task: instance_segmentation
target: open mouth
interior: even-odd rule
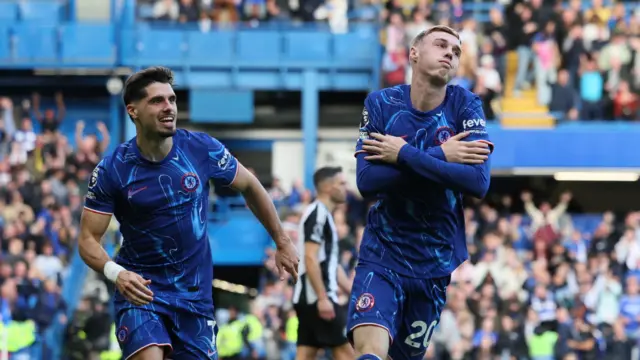
[[[167,116],[160,118],[159,122],[160,121],[162,123],[171,123],[173,122],[175,118],[172,116]]]

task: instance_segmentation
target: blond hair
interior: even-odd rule
[[[457,31],[448,26],[442,25],[437,25],[430,28],[424,30],[417,34],[411,42],[411,48],[417,45],[428,35],[435,32],[442,32],[447,33],[456,37],[460,41],[460,36]]]

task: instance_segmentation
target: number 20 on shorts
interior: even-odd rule
[[[415,340],[420,338],[424,336],[422,343],[422,347],[427,348],[436,326],[437,326],[438,322],[437,320],[433,320],[431,324],[427,326],[426,322],[422,321],[414,321],[411,325],[412,329],[417,329],[417,331],[411,334],[406,338],[404,342],[408,345],[414,348],[419,349],[421,346],[420,342]]]

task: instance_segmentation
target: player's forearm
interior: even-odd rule
[[[385,191],[391,188],[402,180],[402,171],[398,168],[388,164],[371,162],[364,159],[367,155],[367,153],[360,153],[356,155],[357,161],[357,166],[356,164],[357,176],[356,183],[359,191],[364,197],[373,196],[377,193]]]
[[[326,289],[322,280],[320,265],[319,264],[316,257],[310,256],[305,255],[305,264],[307,277],[311,283],[313,289],[317,295],[320,300],[327,298],[327,294]]]
[[[357,188],[364,197],[373,196],[377,193],[387,191],[398,185],[407,174],[400,168],[388,164],[372,162],[364,159],[368,154],[365,152],[360,152],[356,154],[357,164]],[[444,160],[444,155],[438,147],[428,148],[427,153],[436,158]]]
[[[84,262],[93,270],[102,274],[105,267],[105,264],[111,260],[109,256],[100,243],[100,238],[96,239],[94,235],[81,230],[78,242],[79,253]]]
[[[490,181],[489,160],[481,165],[471,165],[451,163],[437,159],[429,154],[409,145],[404,145],[400,151],[398,157],[398,163],[410,169],[416,174],[454,190],[463,192],[478,198],[483,198],[486,194],[489,188]]]
[[[285,235],[276,209],[271,198],[267,192],[257,179],[254,179],[250,185],[242,192],[248,206],[252,212],[261,223],[275,242],[277,246],[281,246],[283,241],[288,241],[288,237]]]

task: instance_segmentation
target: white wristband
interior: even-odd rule
[[[112,282],[115,283],[120,272],[126,270],[125,268],[112,261],[109,261],[105,264],[103,272],[106,277]]]

